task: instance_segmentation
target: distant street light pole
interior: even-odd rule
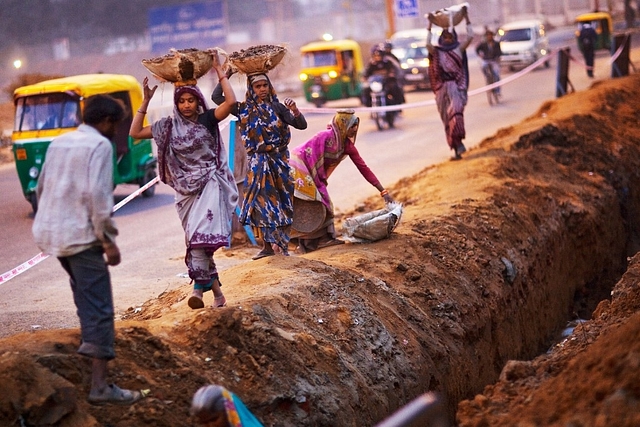
[[[394,0],[386,0],[386,11],[388,22],[387,40],[390,36],[396,32],[395,28],[394,9]]]

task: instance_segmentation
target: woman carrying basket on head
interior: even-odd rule
[[[288,146],[291,138],[290,126],[302,130],[307,128],[306,120],[292,99],[286,97],[281,104],[266,73],[247,74],[247,89],[244,102],[234,102],[230,112],[239,118],[239,127],[249,160],[248,172],[244,184],[244,195],[240,218],[242,224],[249,225],[258,230],[263,242],[263,248],[253,259],[258,259],[274,255],[276,247],[283,255],[288,255],[289,229],[293,219],[293,197],[294,189],[293,180],[290,174]],[[227,102],[228,96],[219,83],[214,90],[212,100],[219,105]],[[230,67],[226,76],[231,76],[234,71]]]
[[[147,76],[143,81],[144,99],[131,124],[130,135],[136,139],[153,138],[158,145],[159,178],[175,190],[175,205],[185,231],[186,251],[185,260],[189,276],[194,282],[194,291],[187,304],[193,309],[204,308],[203,293],[211,289],[214,294],[213,308],[226,306],[226,300],[220,289],[220,283],[213,255],[218,248],[228,246],[230,240],[232,215],[238,200],[237,186],[227,163],[227,156],[219,134],[218,123],[229,115],[231,107],[235,102],[235,96],[221,65],[216,51],[214,55],[213,66],[228,101],[213,109],[208,109],[205,99],[194,80],[175,87],[173,116],[163,117],[152,124],[143,127],[144,116],[157,87],[149,88]]]
[[[432,43],[432,24],[435,19],[434,14],[429,14],[426,45],[430,55],[430,64],[428,70],[432,89],[436,97],[436,104],[444,126],[448,145],[454,152],[453,160],[459,160],[466,149],[462,141],[466,135],[464,120],[464,110],[467,103],[468,75],[468,70],[466,62],[466,50],[473,38],[473,31],[468,16],[466,5],[462,10],[462,15],[466,21],[467,37],[464,42],[459,42],[454,26],[444,27],[436,47]]]

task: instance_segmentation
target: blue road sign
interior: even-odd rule
[[[397,17],[403,18],[410,17],[418,17],[419,15],[418,0],[395,0],[396,9],[396,13]]]
[[[183,4],[178,6],[159,7],[150,9],[148,14],[151,43],[151,50],[155,53],[165,53],[171,48],[179,49],[190,48],[203,49],[223,45],[226,40],[226,20],[224,4],[223,0],[213,0],[208,2]]]

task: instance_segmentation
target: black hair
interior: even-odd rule
[[[102,122],[106,118],[113,122],[119,122],[125,117],[125,110],[122,102],[109,95],[98,94],[90,97],[86,99],[83,115],[83,122],[89,125],[96,125]]]

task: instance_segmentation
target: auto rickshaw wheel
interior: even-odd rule
[[[37,212],[38,204],[36,193],[34,192],[29,195],[27,199],[31,206],[34,216]]]
[[[147,168],[141,181],[140,182],[140,187],[144,186],[144,185],[156,178],[155,168]],[[142,197],[150,197],[154,196],[155,192],[156,184],[154,184],[147,189],[142,192]]]

